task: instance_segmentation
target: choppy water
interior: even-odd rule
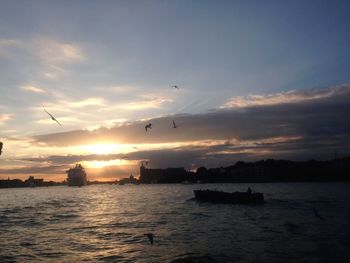
[[[201,203],[191,200],[194,189],[216,188],[228,191],[244,190],[249,186],[244,184],[186,185],[98,185],[79,188],[60,187],[13,189],[0,189],[0,262],[175,262],[350,262],[350,183],[304,183],[276,184],[251,184],[252,189],[265,193],[266,204],[260,206],[226,205]],[[153,247],[143,235],[149,232],[155,233],[155,241]]]

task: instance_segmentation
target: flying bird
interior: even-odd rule
[[[134,149],[138,149],[138,147],[133,146],[132,148]]]
[[[143,235],[146,236],[147,236],[152,246],[153,244],[154,234],[152,233],[147,233]]]
[[[149,128],[150,130],[152,128],[152,124],[150,123],[145,126],[146,133],[147,132]]]
[[[179,90],[179,87],[177,85],[173,85],[172,87]]]
[[[3,146],[3,142],[0,142],[0,154],[1,156]]]
[[[172,121],[173,123],[173,128],[177,128],[179,126],[176,126],[176,124],[174,120]]]
[[[47,113],[46,109],[43,110],[50,116],[52,120],[56,122],[61,126],[62,126],[60,122],[52,115],[48,112]]]

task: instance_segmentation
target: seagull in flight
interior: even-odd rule
[[[179,87],[177,85],[173,85],[172,87],[179,90]]]
[[[52,120],[56,122],[61,126],[62,126],[60,122],[52,115],[48,112],[47,113],[46,109],[43,110],[50,116]]]
[[[147,236],[152,246],[153,244],[154,234],[152,233],[147,233],[143,235],[146,236]]]
[[[152,124],[150,123],[145,126],[146,133],[147,132],[149,128],[150,130],[152,128]]]
[[[173,119],[172,123],[173,121],[173,128],[177,128],[178,127]]]
[[[0,141],[0,154],[1,156],[3,146],[3,142]]]

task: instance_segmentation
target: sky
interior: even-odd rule
[[[5,144],[0,159],[0,178],[26,178],[30,175],[48,180],[64,181],[68,168],[79,162],[87,169],[89,180],[112,180],[132,174],[138,177],[140,162],[147,161],[150,168],[182,167],[193,170],[201,166],[211,167],[228,166],[240,160],[252,161],[270,158],[298,160],[318,159],[322,160],[350,154],[350,52],[350,3],[346,1],[233,1],[136,1],[46,0],[10,1],[2,0],[0,11],[0,140]],[[62,126],[51,120],[44,109],[56,117]],[[144,126],[151,122],[153,127],[146,133]],[[178,127],[173,128],[173,119]]]

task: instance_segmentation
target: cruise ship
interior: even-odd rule
[[[71,168],[65,172],[67,172],[67,180],[68,186],[82,186],[87,185],[87,175],[85,171],[85,170],[81,164],[75,164],[77,165],[73,168]]]

